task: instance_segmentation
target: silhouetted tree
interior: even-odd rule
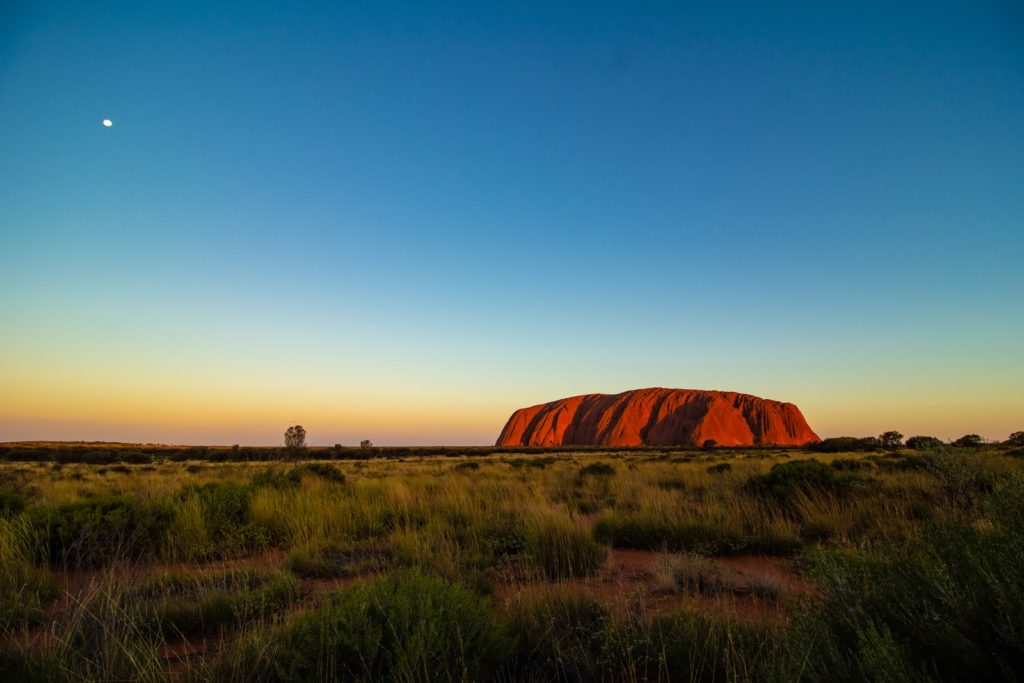
[[[306,430],[300,425],[296,425],[288,428],[285,433],[285,447],[288,453],[289,457],[296,458],[302,453],[306,446]]]
[[[945,443],[938,438],[931,436],[916,435],[907,439],[906,444],[907,447],[918,451],[925,450],[929,450],[942,447]]]
[[[953,442],[953,445],[959,447],[976,448],[982,446],[984,442],[981,436],[974,434],[969,434],[961,437]]]
[[[370,440],[367,439],[360,442],[360,446],[363,448],[371,448],[373,444]]]
[[[880,435],[879,439],[883,448],[891,450],[895,450],[899,448],[903,445],[903,435],[897,431],[893,430],[894,431],[888,431]]]
[[[1024,431],[1017,431],[1008,436],[1007,442],[1012,445],[1019,446],[1024,446]]]

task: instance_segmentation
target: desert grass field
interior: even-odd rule
[[[149,455],[93,464],[51,458],[0,463],[0,681],[440,681],[1018,680],[1024,667],[1024,449],[987,446],[824,454],[794,449],[455,454],[349,459],[244,462]]]

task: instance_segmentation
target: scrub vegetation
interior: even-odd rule
[[[919,439],[907,447],[889,444],[851,449],[625,449],[620,451],[452,450],[310,449],[295,443],[276,460],[255,449],[177,449],[34,445],[8,450],[0,468],[0,681],[319,681],[703,681],[1018,680],[1024,666],[1024,464],[1019,444],[950,446]]]

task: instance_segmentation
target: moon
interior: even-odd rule
[[[113,125],[111,120],[109,119],[103,119],[102,124],[105,127],[110,127]]]

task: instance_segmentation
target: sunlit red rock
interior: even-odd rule
[[[551,446],[570,445],[603,446],[701,446],[710,440],[721,446],[780,445],[800,445],[819,440],[796,405],[733,392],[680,389],[651,388],[628,391],[615,395],[593,394],[572,397],[517,410],[509,419],[497,441],[497,446]]]

